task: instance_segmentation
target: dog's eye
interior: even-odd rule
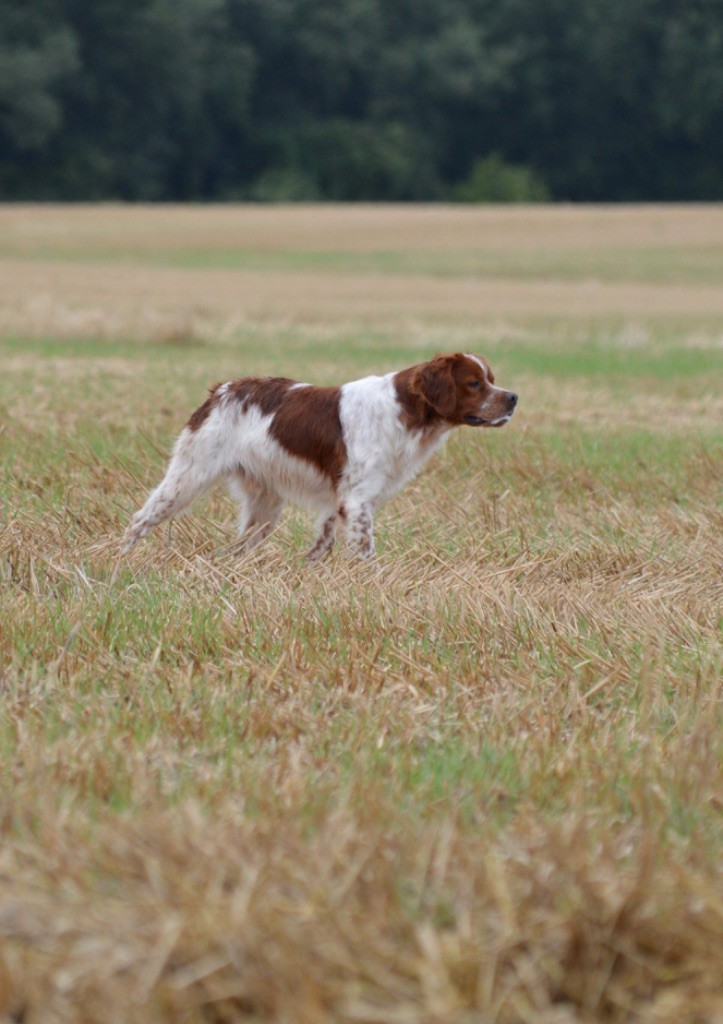
[[[478,388],[481,386],[481,382],[478,380],[473,380],[469,382],[469,387],[474,388]]]

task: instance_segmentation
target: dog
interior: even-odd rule
[[[434,356],[431,360],[384,376],[370,376],[336,387],[319,387],[279,377],[246,377],[215,385],[202,405],[191,416],[176,441],[166,475],[132,519],[124,537],[123,551],[127,552],[156,525],[185,511],[204,491],[224,480],[241,506],[239,521],[240,546],[250,548],[264,540],[275,526],[286,501],[317,513],[317,536],[306,556],[312,561],[323,558],[333,547],[337,522],[344,524],[350,549],[363,560],[374,556],[373,517],[376,509],[416,476],[455,426],[500,427],[509,421],[518,403],[518,395],[494,385],[494,376],[485,357],[459,353]]]

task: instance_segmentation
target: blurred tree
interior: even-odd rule
[[[423,139],[401,122],[378,123],[371,121],[330,118],[308,121],[303,127],[284,134],[279,140],[279,149],[284,152],[283,165],[296,182],[304,181],[309,192],[308,198],[323,198],[331,200],[403,200],[424,199],[441,192],[435,176],[433,159],[426,151]]]
[[[500,168],[517,168],[502,189],[518,193],[522,174],[558,199],[723,198],[723,0],[407,0],[92,0],[5,0],[0,9],[0,195],[7,197],[170,199],[251,197],[258,199],[428,199],[453,197],[464,182],[481,198],[492,188],[500,196]]]
[[[31,163],[59,133],[63,127],[64,111],[56,93],[57,86],[78,70],[78,45],[75,34],[57,17],[52,3],[34,3],[30,5],[9,3],[0,7],[0,190],[13,189],[20,172],[12,157]]]
[[[468,178],[454,189],[453,197],[456,201],[472,203],[503,203],[507,202],[520,203],[548,202],[550,198],[549,191],[530,169],[505,163],[496,153],[475,162]]]
[[[254,65],[251,49],[229,38],[224,0],[93,0],[64,0],[68,18],[83,41],[83,66],[68,96],[68,127],[61,156],[67,168],[79,169],[76,154],[98,150],[104,158],[86,162],[92,192],[114,194],[127,199],[188,198],[217,190],[229,174],[226,140],[243,133],[248,113],[247,103]],[[72,194],[88,184],[75,181],[75,173],[68,176],[67,188]]]
[[[542,175],[555,197],[575,200],[691,198],[723,196],[721,79],[723,75],[723,3],[719,0],[582,0],[507,0],[497,5],[490,1],[497,29],[505,39],[516,39],[521,55],[507,97],[503,99],[493,128],[499,150],[514,161],[531,165]],[[697,142],[690,136],[697,125]]]

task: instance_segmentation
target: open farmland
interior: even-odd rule
[[[2,706],[0,713],[0,1019],[39,1022],[289,1022],[571,1024],[578,1021],[715,1022],[723,1020],[723,731],[720,630],[723,583],[723,207],[473,209],[394,207],[13,207],[0,208],[0,651]],[[328,384],[412,364],[436,351],[482,351],[521,405],[504,431],[459,431],[423,474],[377,517],[378,564],[354,564],[341,547],[321,566],[304,564],[310,522],[292,512],[268,542],[244,558],[230,555],[235,511],[223,492],[198,503],[194,512],[119,559],[119,539],[131,513],[159,479],[172,439],[211,382],[257,371]]]

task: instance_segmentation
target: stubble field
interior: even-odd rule
[[[27,1022],[301,1022],[567,1024],[580,1021],[715,1022],[723,1020],[723,828],[721,602],[723,595],[723,207],[485,209],[390,207],[14,207],[0,207],[0,827],[0,1020]],[[485,353],[500,383],[520,393],[520,408],[504,431],[459,431],[427,470],[377,517],[378,564],[355,564],[341,547],[321,566],[303,562],[311,524],[292,512],[268,542],[245,557],[233,556],[234,508],[221,492],[120,560],[119,539],[131,513],[160,478],[173,437],[213,381],[269,372],[325,384],[410,365],[438,351]]]

